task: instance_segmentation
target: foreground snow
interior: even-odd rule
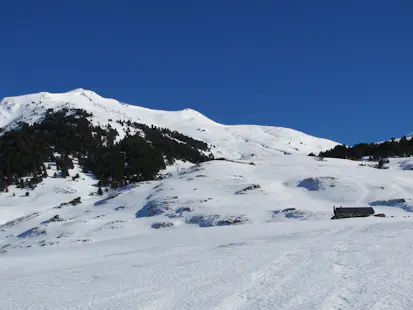
[[[64,248],[35,249],[28,256],[22,253],[0,258],[0,309],[229,309],[411,309],[413,305],[413,296],[410,291],[413,277],[411,236],[413,232],[413,221],[369,218],[356,220],[281,223],[201,229],[188,227],[180,230],[155,231],[88,245]]]

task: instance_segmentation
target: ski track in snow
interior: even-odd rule
[[[273,224],[251,230],[244,243],[226,243],[227,247],[213,246],[221,242],[235,241],[231,229],[241,230],[237,228],[213,228],[216,239],[207,241],[205,245],[197,244],[204,237],[196,232],[193,239],[186,237],[188,245],[162,248],[160,240],[155,241],[159,247],[140,252],[140,243],[132,238],[121,247],[137,247],[136,251],[109,257],[103,254],[114,250],[116,243],[94,246],[94,255],[77,259],[74,268],[64,251],[56,257],[63,267],[47,272],[23,272],[13,277],[0,276],[0,281],[5,284],[0,291],[1,309],[27,309],[33,307],[37,309],[123,309],[127,308],[142,309],[410,309],[413,305],[413,296],[409,293],[413,271],[410,260],[412,247],[408,237],[413,231],[412,222],[388,223],[374,221],[352,224],[348,222],[337,228],[327,222],[325,229],[313,225],[297,233],[285,234]],[[21,266],[42,258],[40,255],[14,263]],[[24,296],[30,291],[30,299]]]

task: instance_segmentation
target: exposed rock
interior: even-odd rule
[[[168,174],[162,174],[157,176],[156,179],[158,181],[166,179],[172,175],[171,173],[166,173]]]
[[[254,185],[251,185],[247,187],[236,192],[234,193],[237,194],[244,194],[245,192],[261,188],[261,186],[257,184],[252,184]]]
[[[57,222],[64,221],[59,215],[55,215],[54,217],[50,218],[50,219],[43,222],[40,224],[45,224],[53,222]]]
[[[286,213],[293,211],[297,210],[295,209],[297,208],[285,208],[287,209],[279,210],[272,211],[273,214],[277,214]]]
[[[236,217],[232,217],[217,221],[216,224],[218,226],[224,226],[241,224],[247,222],[249,219],[243,216],[234,216]]]
[[[309,215],[312,215],[312,213],[307,212],[300,210],[295,209],[297,208],[287,208],[285,209],[272,211],[273,216],[283,214],[286,218],[301,219],[302,219]]]
[[[220,220],[221,216],[214,214],[216,215],[198,215],[188,218],[186,222],[189,224],[197,224],[201,227],[223,226],[233,225],[240,224],[247,222],[249,219],[244,216],[238,216],[228,217],[221,219]]]
[[[242,246],[246,244],[245,242],[230,242],[232,243],[224,244],[223,244],[217,247],[218,248],[226,248],[235,247]]]
[[[334,188],[335,184],[331,182],[337,178],[329,177],[318,177],[316,178],[307,178],[303,180],[302,180],[298,183],[297,187],[302,187],[308,190],[309,191],[316,191],[325,189],[327,185]]]
[[[35,237],[37,236],[46,234],[46,230],[38,227],[34,227],[22,233],[17,236],[19,238],[28,238]]]
[[[39,245],[43,247],[48,246],[55,244],[59,244],[59,242],[57,241],[55,242],[43,240],[39,242]]]
[[[70,233],[62,233],[60,234],[56,237],[57,239],[71,237],[69,236],[73,234]]]
[[[158,199],[149,201],[144,205],[142,209],[135,213],[136,218],[147,217],[149,217],[159,215],[164,213],[168,213],[172,214],[172,209],[170,206],[170,204],[176,203],[173,201],[175,197],[170,198],[172,199],[160,200]]]
[[[197,215],[187,218],[186,222],[189,224],[197,224],[201,227],[208,227],[215,226],[220,216],[218,215]]]
[[[126,206],[122,205],[124,206],[120,206],[113,209],[116,211],[118,211],[126,208]]]
[[[150,226],[155,229],[159,229],[163,228],[172,227],[174,226],[173,223],[167,222],[156,222],[158,223],[154,223]]]
[[[378,206],[393,207],[397,207],[402,209],[408,212],[413,212],[413,206],[411,203],[409,204],[406,199],[400,198],[398,199],[394,199],[384,200],[374,201],[369,203],[370,206]]]
[[[380,200],[378,201],[370,202],[369,205],[374,206],[398,206],[402,205],[406,203],[406,200],[402,198],[400,198],[398,199]]]
[[[178,208],[176,211],[176,213],[179,213],[190,212],[194,211],[194,208],[192,207],[180,207],[182,208]]]
[[[62,203],[58,206],[53,208],[58,209],[59,209],[65,206],[71,205],[74,206],[81,203],[81,197],[78,197],[69,202],[65,203]]]
[[[386,217],[386,215],[382,213],[378,213],[380,214],[374,214],[375,217]]]
[[[74,206],[81,203],[81,197],[78,197],[69,202],[69,204],[73,205]]]

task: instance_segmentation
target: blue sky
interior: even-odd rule
[[[333,1],[329,0],[189,1],[139,1],[107,1],[103,0],[39,1],[1,1],[0,9],[0,97],[43,91],[62,92],[77,88],[91,89],[104,96],[151,108],[173,110],[190,107],[217,121],[228,124],[258,124],[290,127],[315,135],[350,144],[363,141],[376,141],[413,132],[413,0],[362,0]]]

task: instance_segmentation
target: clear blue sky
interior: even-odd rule
[[[376,141],[413,132],[413,0],[313,0],[281,0],[233,1],[219,0],[197,1],[193,0],[109,1],[101,0],[43,1],[5,1],[0,2],[0,97],[44,91],[62,92],[77,88],[91,89],[104,96],[151,108],[172,110],[190,107],[217,121],[229,124],[258,124],[290,127],[315,135],[350,144],[363,141]]]

